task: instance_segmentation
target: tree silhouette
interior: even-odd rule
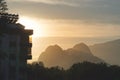
[[[104,63],[95,64],[95,63],[86,62],[74,64],[70,69],[66,70],[62,69],[64,68],[57,67],[53,67],[49,68],[42,66],[43,64],[43,62],[41,66],[41,63],[35,62],[33,64],[29,64],[27,70],[28,68],[28,80],[120,80],[120,67],[115,65],[108,65]]]
[[[98,64],[87,62],[82,63],[74,64],[68,71],[68,76],[69,80],[119,80],[120,79],[120,75],[119,77],[120,73],[120,67],[118,66],[108,66],[107,64],[103,63]]]
[[[8,10],[7,5],[7,4],[4,0],[0,0],[0,13],[4,13]]]
[[[17,15],[15,14],[11,14],[7,13],[8,8],[7,7],[7,2],[6,4],[5,0],[0,0],[0,24],[2,25],[6,23],[16,23],[19,18],[19,17],[18,13]],[[0,32],[0,34],[1,34],[1,33]]]

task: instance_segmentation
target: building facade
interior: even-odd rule
[[[31,50],[32,44],[30,35],[31,36],[33,34],[33,30],[24,29],[25,27],[19,23],[17,23],[18,17],[18,15],[10,14],[6,13],[2,13],[1,15],[0,13],[0,57],[1,55],[0,60],[0,66],[1,76],[1,80],[3,79],[4,80],[25,80],[27,79],[26,75],[26,71],[27,61],[28,59],[32,59]]]

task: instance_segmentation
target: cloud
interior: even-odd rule
[[[91,23],[95,23],[112,24],[120,24],[120,7],[119,9],[120,0],[89,0],[25,0],[8,0],[8,3],[11,10],[11,12],[16,12],[20,14],[20,15],[24,15],[36,17],[48,19],[61,19],[74,20],[78,20]],[[76,5],[78,6],[71,6],[67,4]]]
[[[14,2],[29,2],[42,3],[56,5],[57,4],[62,5],[75,6],[73,7],[78,6],[82,6],[80,5],[85,6],[90,6],[95,3],[105,2],[102,0],[12,0],[13,3]],[[9,3],[11,0],[7,0]]]
[[[79,6],[102,6],[100,7],[104,6],[102,7],[113,4],[115,5],[120,3],[120,1],[118,0],[113,0],[115,1],[111,0],[7,0],[8,2],[12,1],[10,2],[35,2],[39,3],[37,2],[41,3],[52,4],[61,4],[66,5]]]
[[[12,0],[12,2],[22,2],[25,1],[25,2],[35,2],[36,3],[37,2],[38,3],[52,4],[52,5],[60,4],[60,5],[77,6],[77,4],[74,3],[74,1],[71,0],[71,1],[67,1],[67,0]],[[9,2],[10,0],[7,0]],[[72,1],[72,2],[71,2]],[[76,2],[76,1],[75,2]]]

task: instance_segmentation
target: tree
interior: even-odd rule
[[[19,17],[18,13],[17,15],[15,14],[10,14],[6,12],[8,10],[7,6],[7,2],[6,4],[5,0],[0,0],[0,24],[3,25],[7,23],[16,23],[19,18]],[[1,34],[1,33],[0,32],[0,34]]]
[[[8,10],[7,5],[7,4],[4,0],[0,0],[0,13],[4,13]]]
[[[40,62],[35,62],[31,64],[28,64],[27,70],[28,76],[28,80],[120,80],[120,67],[116,65],[112,65],[112,66],[105,63],[99,63],[99,64],[87,62],[72,64],[74,65],[69,68],[71,69],[64,70],[63,68],[57,67],[53,67],[49,68],[42,66],[43,64],[43,62],[41,66],[41,62],[39,63]]]

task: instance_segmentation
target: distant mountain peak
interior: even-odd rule
[[[55,44],[56,45],[52,45],[48,46],[46,50],[45,51],[49,52],[53,51],[51,52],[56,51],[63,51],[63,50],[59,45]]]
[[[89,48],[86,44],[82,43],[75,45],[74,47],[66,50],[63,50],[60,46],[56,45],[49,46],[43,53],[42,52],[38,60],[44,62],[45,66],[49,67],[56,66],[60,66],[66,68],[70,67],[72,64],[79,62],[87,61],[96,63],[99,62],[103,62],[102,60],[92,55],[92,53],[91,53]]]
[[[84,43],[78,43],[80,44],[76,44],[73,48],[75,50],[80,51],[86,53],[91,53],[91,52],[88,46]]]

